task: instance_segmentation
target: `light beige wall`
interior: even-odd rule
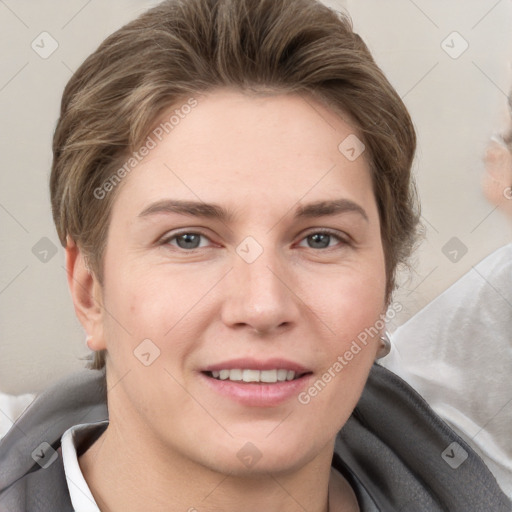
[[[419,149],[415,168],[423,204],[427,238],[415,257],[415,272],[396,297],[405,307],[398,321],[403,321],[447,287],[482,258],[511,239],[512,227],[483,198],[479,186],[482,169],[481,157],[487,139],[498,125],[506,104],[505,94],[512,81],[510,75],[512,3],[508,2],[420,0],[333,0],[325,3],[335,6],[348,5],[355,25],[411,111],[419,133]],[[108,34],[157,1],[113,0],[106,2],[79,0],[6,0],[0,3],[0,32],[3,41],[0,72],[1,139],[0,206],[1,265],[0,272],[0,391],[11,393],[36,391],[83,364],[78,358],[86,353],[84,334],[75,317],[67,289],[63,254],[52,223],[47,186],[51,161],[51,138],[64,85],[82,61]],[[456,59],[450,57],[440,45],[452,31],[458,31],[470,46]],[[451,237],[457,237],[467,248],[467,253],[455,264],[443,254],[442,248]],[[39,36],[47,31],[59,46],[46,60],[32,49],[31,42],[42,55],[52,49],[50,36]],[[462,41],[447,40],[455,53]]]
[[[419,142],[415,168],[422,204],[426,238],[413,260],[415,272],[402,275],[403,287],[395,296],[405,307],[397,322],[403,322],[460,277],[489,253],[512,240],[512,223],[484,199],[481,188],[482,159],[488,138],[495,132],[504,129],[509,122],[506,96],[512,84],[511,62],[512,58],[512,3],[477,0],[406,0],[402,1],[348,0],[348,6],[354,20],[355,29],[361,34],[411,112],[418,132]],[[454,236],[465,253],[459,252],[457,261],[452,261],[444,254],[453,251],[456,245],[446,245]]]

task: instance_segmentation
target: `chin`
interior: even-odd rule
[[[246,436],[242,439],[232,440],[229,447],[223,447],[218,450],[213,450],[217,452],[214,462],[219,472],[239,476],[262,476],[279,473],[284,474],[295,471],[301,468],[317,454],[322,448],[313,443],[309,444],[303,439],[293,438],[283,439],[277,436],[273,441],[268,438],[261,441]]]
[[[218,471],[221,473],[239,477],[245,477],[256,478],[258,477],[267,478],[269,474],[276,475],[280,474],[284,475],[295,472],[305,465],[308,460],[303,454],[294,453],[287,457],[286,455],[265,454],[261,454],[261,458],[256,459],[252,462],[241,462],[235,454],[236,461],[233,465],[233,459],[227,460],[221,465],[217,465]]]

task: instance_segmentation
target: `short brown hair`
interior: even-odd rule
[[[92,270],[102,283],[102,257],[105,247],[111,209],[118,187],[99,199],[95,193],[121,167],[128,156],[142,144],[160,115],[171,106],[184,101],[192,95],[207,92],[220,87],[234,87],[242,91],[255,90],[311,94],[332,109],[349,114],[364,141],[381,222],[381,233],[386,263],[388,303],[394,288],[396,267],[408,257],[414,241],[419,212],[411,171],[416,143],[415,132],[407,108],[374,61],[364,42],[354,33],[348,16],[330,9],[316,0],[168,0],[151,9],[110,36],[85,61],[71,78],[63,93],[60,116],[54,136],[51,193],[54,220],[63,246],[68,234],[84,253]],[[105,353],[97,352],[94,367],[103,367]]]

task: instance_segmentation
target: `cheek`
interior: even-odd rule
[[[163,330],[171,327],[173,319],[177,312],[181,308],[180,303],[189,301],[186,283],[178,275],[171,279],[163,277],[156,268],[150,272],[136,265],[125,264],[119,262],[118,268],[111,271],[106,288],[106,306],[110,308],[112,316],[122,318],[129,332],[137,332],[144,335],[143,330],[151,326],[151,330],[157,332],[162,336]]]
[[[362,391],[369,371],[374,361],[379,342],[380,334],[385,326],[383,317],[385,306],[385,293],[386,285],[384,256],[374,259],[372,264],[364,268],[345,269],[337,278],[331,280],[324,294],[318,297],[316,312],[329,328],[322,342],[317,345],[317,351],[322,353],[322,367],[315,385],[306,392],[305,401],[311,399],[319,415],[322,410],[330,410],[339,420],[332,425],[340,425],[347,419],[347,414],[355,405]]]
[[[163,348],[161,341],[164,333],[171,326],[164,324],[172,322],[172,317],[166,309],[173,311],[169,304],[169,292],[167,287],[158,286],[139,275],[132,267],[129,272],[123,270],[124,266],[121,260],[116,267],[111,266],[105,285],[104,306],[104,319],[107,348],[113,362],[122,362],[123,367],[129,367],[137,361],[133,358],[139,346],[144,342],[150,350],[153,346],[144,340],[150,340],[158,347],[148,351],[156,353]]]
[[[359,400],[371,368],[375,360],[379,336],[385,324],[381,317],[384,308],[385,282],[379,283],[370,279],[353,277],[353,280],[345,280],[344,285],[333,297],[332,302],[324,301],[324,306],[328,312],[325,316],[334,334],[326,335],[317,349],[321,352],[322,365],[311,384],[298,398],[301,405],[306,408],[308,420],[312,429],[317,427],[319,421],[322,425],[322,436],[333,436],[345,423]]]
[[[335,306],[331,311],[331,325],[335,334],[327,344],[328,358],[326,365],[329,369],[342,356],[343,372],[351,373],[353,378],[358,378],[357,374],[360,368],[367,368],[369,363],[373,362],[379,341],[380,334],[384,328],[385,324],[381,317],[384,311],[384,287],[375,287],[375,282],[369,282],[362,286],[348,287],[340,298],[336,301]]]
[[[113,361],[118,361],[125,367],[129,367],[136,361],[133,356],[144,347],[163,356],[155,363],[169,362],[168,352],[172,351],[172,359],[176,364],[195,348],[195,340],[199,338],[194,335],[195,330],[203,327],[202,319],[206,316],[201,299],[211,286],[211,279],[192,279],[190,273],[182,272],[169,273],[157,267],[149,271],[141,266],[133,265],[123,265],[120,260],[117,268],[111,270],[106,288],[104,321],[106,325],[107,348]],[[129,267],[129,272],[122,270]],[[144,340],[150,340],[154,345]]]
[[[488,149],[484,159],[485,163],[485,172],[482,179],[482,184],[484,195],[491,203],[499,206],[505,204],[510,196],[507,192],[512,185],[512,155],[507,149],[501,146],[492,145]]]
[[[383,252],[370,260],[365,264],[353,264],[337,269],[335,273],[329,276],[324,276],[321,280],[321,286],[316,286],[311,296],[311,300],[315,305],[314,309],[331,329],[331,335],[337,340],[346,340],[354,336],[376,321],[385,308],[386,276]]]

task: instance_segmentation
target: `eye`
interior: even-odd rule
[[[322,230],[320,231],[312,232],[303,239],[304,240],[309,243],[309,247],[316,249],[323,249],[333,247],[331,243],[334,239],[341,243],[338,245],[347,245],[348,241],[344,238],[338,234],[329,230]]]
[[[303,246],[304,241],[308,243],[308,247],[314,249],[326,249],[335,247],[337,245],[341,246],[348,245],[349,241],[339,233],[328,230],[321,230],[312,232],[302,239],[299,246]],[[161,240],[161,245],[170,245],[179,249],[191,251],[196,249],[208,247],[208,242],[201,243],[201,239],[211,242],[207,236],[197,232],[188,231],[174,234]],[[338,244],[332,243],[337,240]]]
[[[201,238],[209,240],[206,236],[200,233],[192,232],[182,232],[166,238],[162,242],[163,245],[172,245],[181,249],[186,249],[191,250],[196,249],[201,247],[205,247],[205,245],[201,245]]]

